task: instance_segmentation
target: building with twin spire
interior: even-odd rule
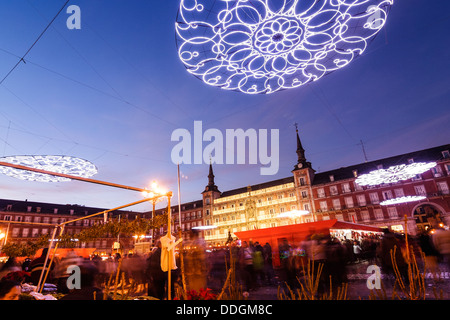
[[[402,233],[407,227],[408,233],[414,234],[439,226],[450,226],[450,145],[445,145],[334,169],[329,171],[317,173],[307,159],[297,129],[297,161],[289,177],[221,192],[215,184],[212,164],[209,168],[208,183],[203,192],[203,223],[215,227],[205,232],[204,237],[207,242],[214,245],[221,245],[227,241],[229,232],[233,237],[235,232],[276,227],[285,225],[334,219],[341,221],[389,228]],[[435,162],[436,166],[409,179],[369,186],[361,186],[356,181],[360,176],[374,171],[418,162],[423,163]],[[386,204],[386,200],[404,198],[410,196],[421,196],[420,201]],[[288,215],[293,212],[301,212],[303,215]]]
[[[315,172],[312,162],[308,162],[297,129],[296,133],[297,149],[297,161],[290,175],[284,178],[253,185],[246,185],[230,190],[221,191],[219,186],[215,185],[213,166],[209,166],[208,183],[198,200],[171,206],[172,220],[176,231],[181,225],[181,236],[188,241],[194,228],[202,227],[204,239],[211,245],[224,245],[230,235],[234,237],[236,232],[277,227],[292,224],[336,219],[341,221],[389,228],[401,232],[407,228],[408,233],[414,234],[434,228],[440,224],[445,227],[450,225],[450,144],[425,149],[381,159],[352,165],[323,172]],[[50,231],[49,226],[30,224],[37,221],[55,223],[71,219],[73,215],[85,216],[104,209],[13,200],[0,199],[0,220],[5,221],[0,226],[0,231],[8,235],[8,242],[26,243]],[[393,182],[364,186],[357,183],[358,178],[375,170],[386,169],[398,166],[432,162],[437,164],[430,169],[410,178]],[[95,247],[98,252],[110,253],[115,239],[104,237],[90,243],[77,243],[81,247]],[[96,223],[95,218],[76,222],[67,228],[66,232],[76,233]],[[137,215],[150,219],[153,212],[122,212],[122,218],[135,219]],[[419,200],[399,203],[386,201],[412,197],[420,196]],[[123,247],[133,249],[133,239],[123,239]],[[163,235],[166,229],[163,227],[154,234]],[[155,210],[156,215],[164,213],[165,208]],[[294,212],[303,214],[290,216]],[[205,230],[206,225],[212,228]]]

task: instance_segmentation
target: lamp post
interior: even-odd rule
[[[153,248],[154,242],[154,234],[153,219],[154,221],[156,202],[161,201],[163,196],[166,196],[165,191],[161,190],[156,180],[153,180],[151,184],[151,190],[146,190],[142,192],[143,195],[148,198],[152,198],[152,214],[151,219],[152,223],[151,234],[151,245]]]

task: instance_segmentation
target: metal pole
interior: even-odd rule
[[[172,254],[172,250],[174,249],[170,249],[168,252],[168,300],[171,300],[171,280],[172,262],[171,256]],[[171,236],[171,201],[169,195],[168,197],[168,227],[167,234],[170,240]]]
[[[154,224],[154,218],[155,210],[156,200],[153,200],[152,203],[153,204],[152,209],[152,220],[151,237],[151,247],[155,246],[154,245],[154,227],[153,222]]]
[[[45,276],[42,282],[43,283],[42,287],[41,287],[39,292],[42,293],[42,291],[46,281],[51,268],[51,266],[53,262],[54,258],[56,254],[59,243],[60,242],[57,242],[54,248],[52,256]],[[60,237],[62,236],[64,229],[64,224],[60,229]]]
[[[161,197],[166,195],[159,195],[161,196],[151,198],[147,198],[128,204],[111,209],[105,210],[94,214],[71,220],[62,223],[59,225],[63,225],[68,224],[79,220],[83,220],[92,217],[107,213],[113,211],[119,210],[124,208],[127,207],[139,204],[145,202],[150,201],[156,198]]]
[[[42,269],[39,281],[37,285],[36,292],[40,292],[40,288],[41,282],[43,278],[44,273],[48,259],[55,237],[58,226],[55,226],[52,236],[52,238],[49,245],[45,260],[44,261],[43,269]]]
[[[6,232],[3,246],[6,245],[9,233],[10,225],[11,224],[9,221],[8,225],[7,230]]]
[[[180,173],[179,164],[177,165],[178,171],[178,198],[179,216],[179,226],[180,230],[182,229],[181,216],[181,202],[180,185]]]
[[[0,162],[0,166],[4,166],[13,168],[21,170],[30,171],[38,173],[61,177],[70,179],[75,180],[86,182],[98,184],[129,190],[141,192],[149,192],[145,189],[128,186],[113,183],[97,180],[76,176],[60,173],[43,170],[30,167],[23,166],[9,163],[5,162]]]

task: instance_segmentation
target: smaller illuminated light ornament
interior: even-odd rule
[[[363,53],[369,44],[385,24],[389,10],[393,4],[393,0],[230,0],[181,0],[175,24],[178,54],[187,71],[207,84],[226,90],[238,91],[248,94],[267,94],[304,85],[346,66]]]
[[[399,204],[404,203],[418,201],[425,199],[427,198],[424,196],[402,196],[404,197],[393,198],[395,199],[390,199],[380,202],[380,205],[385,205],[383,206],[390,205]]]
[[[95,165],[86,160],[70,156],[52,155],[25,155],[21,156],[9,156],[0,158],[0,162],[4,162],[36,169],[75,176],[87,178],[97,174],[98,171]],[[4,166],[0,166],[0,173],[16,178],[24,180],[43,182],[56,182],[71,181],[71,179],[30,171],[13,168]]]
[[[370,173],[359,176],[355,181],[358,185],[363,186],[371,186],[375,185],[391,183],[395,183],[399,181],[411,179],[412,178],[419,174],[421,174],[436,166],[436,162],[416,162],[418,163],[404,164],[388,167],[390,168],[385,169],[380,169],[372,171]]]
[[[207,225],[203,226],[200,226],[192,227],[193,230],[209,230],[217,228],[217,226],[213,225]]]
[[[282,213],[277,216],[279,218],[292,218],[294,219],[300,217],[304,215],[306,215],[310,214],[310,211],[304,210],[293,210],[291,211]]]

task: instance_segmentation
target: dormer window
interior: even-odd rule
[[[335,180],[334,179],[334,175],[329,175],[330,182],[334,182]]]
[[[444,159],[446,159],[450,158],[450,151],[448,150],[444,150],[446,151],[442,151],[442,155]]]

